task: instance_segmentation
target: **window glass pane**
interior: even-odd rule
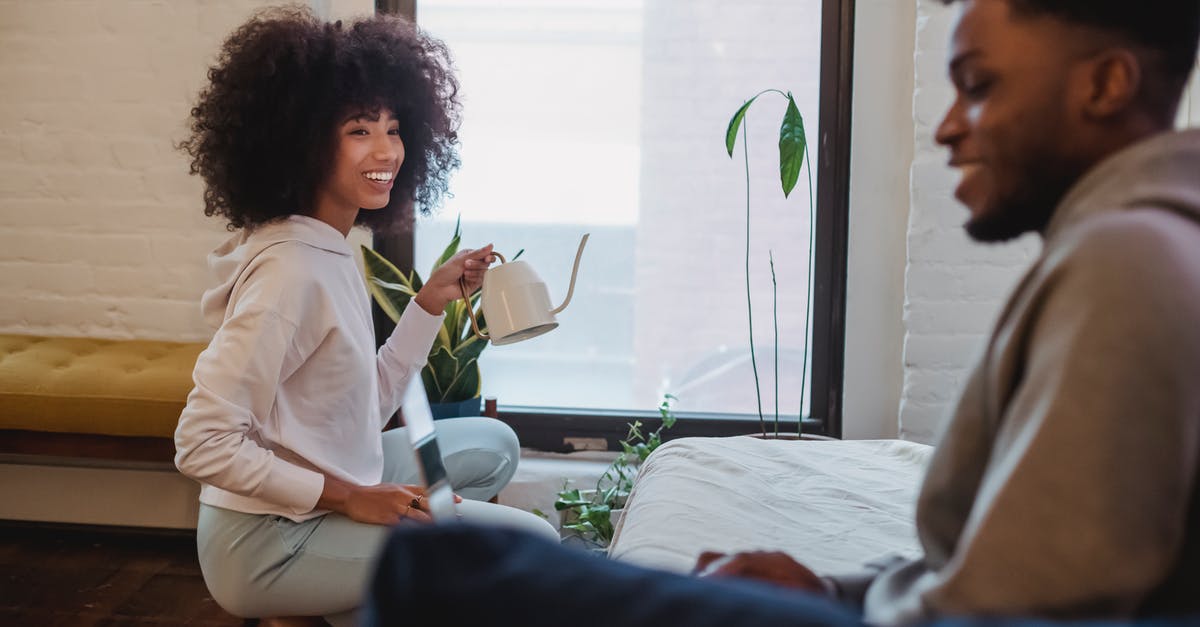
[[[482,358],[484,394],[497,396],[502,404],[587,408],[652,409],[666,391],[680,396],[679,410],[758,413],[749,355],[746,283],[746,185],[741,136],[733,160],[726,154],[723,137],[730,117],[746,99],[769,87],[793,92],[810,138],[816,136],[820,45],[820,0],[552,0],[420,0],[417,21],[449,45],[458,67],[465,113],[461,134],[463,166],[452,181],[453,196],[434,218],[420,221],[416,238],[416,267],[425,272],[447,241],[460,214],[467,247],[492,242],[508,257],[520,250],[547,282],[555,305],[566,295],[574,252],[583,232],[591,233],[571,305],[559,316],[560,328],[535,340],[487,349]],[[773,415],[775,390],[770,253],[774,255],[777,283],[780,412],[793,417],[800,411],[809,254],[808,170],[786,200],[780,185],[777,140],[786,100],[768,93],[748,113],[751,218],[750,265],[755,344],[764,412]],[[818,159],[815,142],[808,156]]]

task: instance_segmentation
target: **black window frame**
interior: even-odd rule
[[[813,276],[812,367],[810,415],[803,420],[803,433],[838,438],[842,437],[842,403],[843,389],[852,97],[855,0],[822,0],[822,20],[817,177],[822,183],[817,189],[814,264]],[[523,446],[545,451],[570,452],[581,446],[589,449],[603,440],[608,450],[619,450],[618,442],[625,436],[628,423],[638,419],[651,431],[661,423],[658,411],[604,410],[500,405],[498,416],[515,430]],[[757,432],[757,417],[697,412],[676,412],[679,422],[664,434],[666,439],[695,436],[727,436]],[[373,247],[404,271],[413,268],[414,235],[411,229],[404,234],[373,236]],[[375,0],[376,13],[400,15],[417,21],[417,0]],[[394,324],[374,305],[376,337],[386,338]]]

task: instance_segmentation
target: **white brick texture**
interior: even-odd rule
[[[205,341],[211,332],[201,321],[197,302],[208,281],[204,255],[228,235],[221,221],[203,217],[200,180],[187,175],[187,158],[172,146],[185,136],[188,113],[223,37],[255,9],[269,3],[257,0],[79,2],[63,0],[0,0],[0,195],[0,332]]]

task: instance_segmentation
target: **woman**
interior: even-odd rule
[[[217,331],[195,366],[193,388],[176,432],[176,466],[202,484],[197,542],[203,574],[215,600],[232,613],[247,617],[323,617],[336,625],[353,623],[373,558],[390,524],[427,520],[415,464],[403,431],[380,432],[396,409],[406,383],[424,365],[447,303],[460,295],[459,278],[474,290],[492,259],[491,246],[460,252],[431,274],[383,346],[376,353],[367,292],[346,237],[355,224],[383,231],[403,225],[414,203],[425,209],[441,200],[450,170],[456,167],[457,88],[445,47],[398,18],[374,17],[348,25],[323,23],[302,7],[261,12],[229,36],[192,113],[191,135],[181,146],[192,157],[191,171],[205,179],[205,214],[222,216],[237,234],[208,257],[219,284],[205,293],[201,307]],[[468,521],[524,527],[552,537],[549,524],[529,513],[482,502],[496,494],[515,472],[519,451],[515,434],[504,424],[483,417],[439,421],[439,437],[452,485],[467,499],[459,508]]]

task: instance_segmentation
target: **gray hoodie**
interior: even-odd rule
[[[925,553],[921,560],[893,564],[871,579],[863,600],[868,623],[903,624],[938,615],[990,615],[1066,617],[1122,617],[1200,611],[1200,521],[1197,510],[1197,469],[1200,464],[1200,131],[1161,134],[1121,151],[1092,169],[1068,192],[1045,231],[1043,252],[1012,294],[938,444],[918,499],[917,529]],[[853,592],[855,580],[834,578],[846,592]]]

